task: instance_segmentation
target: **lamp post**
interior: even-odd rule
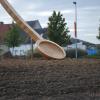
[[[75,6],[75,16],[74,27],[75,37],[76,41],[75,39],[76,48],[75,55],[77,60],[78,55],[77,46],[77,2],[74,1],[73,3]]]

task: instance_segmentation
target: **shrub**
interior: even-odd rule
[[[100,59],[100,53],[99,55],[97,54],[93,55],[87,55],[86,58],[91,58]]]
[[[34,59],[34,57],[39,58],[43,56],[41,54],[37,52],[33,49],[33,53],[32,50],[30,50],[27,52],[27,56],[30,57],[32,57],[32,55]]]
[[[2,51],[2,49],[0,49],[0,54]]]
[[[76,49],[71,49],[66,51],[66,56],[71,58],[75,58],[75,55]],[[78,57],[82,57],[87,55],[87,52],[86,51],[81,49],[77,49]]]

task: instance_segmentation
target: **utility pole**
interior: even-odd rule
[[[75,39],[76,48],[75,55],[77,60],[78,56],[77,43],[77,2],[74,1],[73,3],[75,6],[75,16],[74,27],[75,37],[76,41]]]

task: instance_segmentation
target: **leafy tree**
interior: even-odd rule
[[[10,29],[6,34],[5,41],[7,46],[9,47],[13,47],[13,50],[15,46],[19,46],[23,41],[24,43],[24,38],[22,37],[21,36],[19,32],[19,30],[18,26],[13,23],[11,28]]]
[[[52,17],[51,15],[48,20],[49,20],[48,25],[48,29],[47,33],[48,37],[50,40],[55,42],[60,45],[63,46],[69,43],[70,41],[70,35],[68,35],[69,31],[68,27],[66,27],[67,23],[65,23],[65,18],[63,18],[63,16],[60,12],[56,13],[56,11],[53,11]]]
[[[2,51],[2,49],[0,49],[0,54]]]

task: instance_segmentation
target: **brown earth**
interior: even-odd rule
[[[0,100],[100,100],[100,60],[96,59],[80,59],[76,60],[74,59],[54,60],[35,59],[31,60],[23,59],[2,59],[4,60],[0,60]]]

